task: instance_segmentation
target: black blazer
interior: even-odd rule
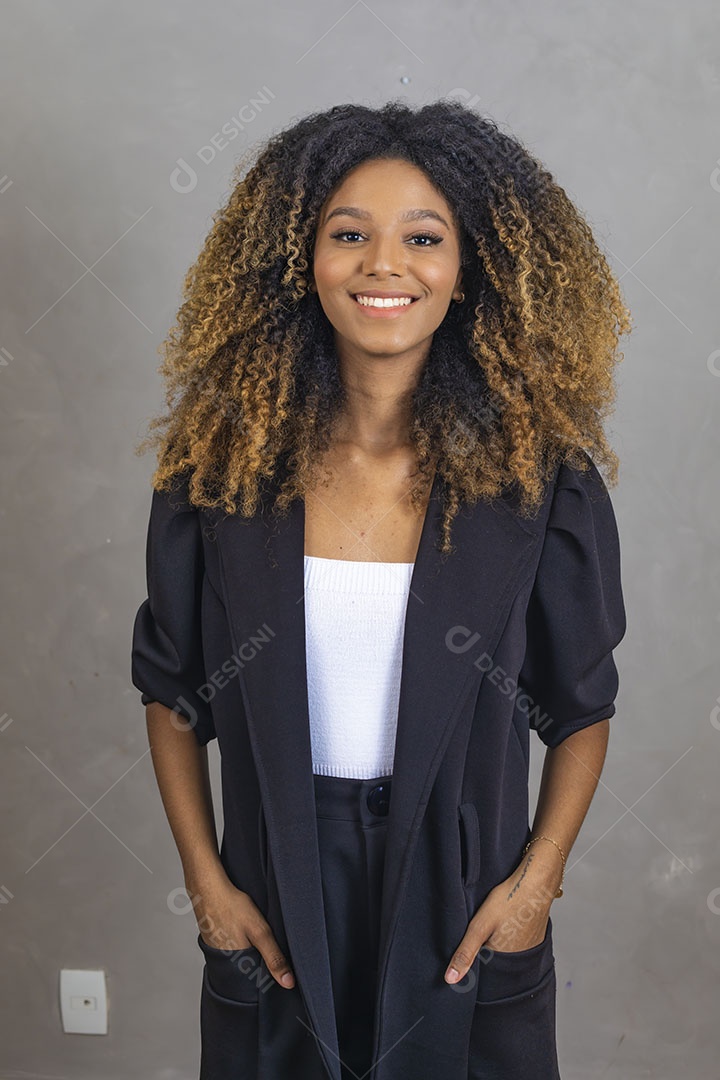
[[[475,911],[492,887],[511,873],[530,835],[528,799],[529,731],[553,748],[573,732],[615,714],[618,675],[612,652],[626,632],[617,528],[609,494],[591,459],[588,473],[559,465],[535,519],[520,519],[511,496],[462,508],[452,527],[456,551],[444,562],[439,549],[442,478],[435,477],[411,580],[403,642],[402,671],[383,887],[373,1080],[465,1080],[483,1077],[546,1080],[559,1076],[554,1052],[555,978],[551,919],[543,944],[515,953],[482,949],[465,981],[455,987],[444,982],[444,972]],[[272,483],[270,497],[253,519],[192,508],[184,486],[171,495],[153,493],[147,541],[148,596],[137,612],[133,631],[131,676],[145,703],[156,699],[191,719],[200,745],[217,737],[222,763],[223,830],[221,856],[228,877],[261,908],[295,972],[295,988],[277,987],[254,946],[234,953],[197,942],[205,956],[201,1016],[204,1080],[293,1077],[299,1080],[341,1080],[319,865],[307,700],[304,610],[304,503],[296,499],[287,519],[271,519]]]

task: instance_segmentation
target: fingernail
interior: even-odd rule
[[[456,982],[460,978],[459,973],[454,967],[450,967],[446,974],[446,980],[452,983]]]
[[[291,972],[286,972],[281,978],[281,983],[287,987],[291,987],[293,984],[293,976]]]

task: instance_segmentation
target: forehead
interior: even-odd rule
[[[370,159],[352,168],[325,199],[320,216],[321,223],[344,212],[358,219],[371,219],[377,215],[400,221],[418,220],[424,212],[452,228],[454,215],[448,202],[423,170],[409,162],[401,159]]]

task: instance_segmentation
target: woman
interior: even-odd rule
[[[185,299],[161,369],[168,381],[168,415],[152,422],[159,454],[148,534],[148,593],[134,626],[132,676],[145,704],[154,766],[196,914],[203,956],[201,1080],[371,1076],[375,1080],[551,1080],[559,1076],[555,1039],[555,972],[549,911],[602,769],[618,680],[612,652],[625,633],[617,529],[600,463],[614,483],[618,464],[601,427],[614,399],[618,336],[631,328],[619,289],[583,218],[548,172],[515,140],[459,103],[440,101],[415,110],[394,101],[379,109],[347,104],[307,117],[269,140],[218,216],[185,286]],[[215,737],[221,753],[224,833],[218,853],[205,747]],[[527,822],[529,730],[548,746],[533,828]]]

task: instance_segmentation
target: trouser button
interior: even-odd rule
[[[390,791],[390,782],[387,781],[374,787],[368,792],[367,799],[367,805],[370,812],[377,816],[387,816],[389,811]]]

